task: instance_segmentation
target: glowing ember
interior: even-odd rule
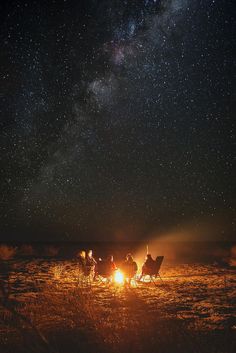
[[[125,283],[124,282],[124,277],[123,273],[119,270],[115,271],[114,277],[114,281],[119,284]]]

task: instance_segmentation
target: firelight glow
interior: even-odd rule
[[[122,272],[118,269],[115,273],[114,276],[114,282],[119,284],[123,284],[124,282],[124,276]]]

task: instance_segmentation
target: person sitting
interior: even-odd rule
[[[152,254],[147,254],[146,259],[142,267],[142,272],[141,277],[142,279],[142,276],[148,275],[152,275],[152,274],[155,269],[156,262],[153,259],[151,255]]]
[[[105,272],[105,262],[102,258],[98,258],[97,266],[95,267],[97,267],[96,270],[96,274],[99,275],[103,276],[103,275]]]
[[[115,270],[117,270],[117,267],[114,261],[113,255],[109,255],[107,258],[106,263],[107,272],[111,275],[113,275]]]
[[[98,270],[98,275],[100,275],[107,278],[111,278],[113,276],[114,272],[117,268],[112,255],[109,255],[106,260],[100,260],[98,263],[97,272]]]
[[[121,267],[122,270],[127,280],[130,282],[130,280],[134,277],[137,272],[138,268],[137,264],[134,260],[131,254],[129,254],[131,253],[127,254],[126,259],[123,263]]]

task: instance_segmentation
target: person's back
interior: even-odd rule
[[[97,274],[103,276],[105,272],[105,261],[100,258],[99,257],[97,264]]]
[[[108,258],[108,262],[111,269],[113,271],[117,269],[117,267],[114,261],[114,259],[112,255],[111,254]]]
[[[133,260],[133,258],[131,254],[128,254],[126,257],[126,259],[123,264],[122,267],[123,271],[127,278],[132,278],[136,273],[138,269],[137,263]]]
[[[116,269],[116,266],[113,260],[113,257],[110,256],[104,260],[100,259],[98,260],[97,265],[97,274],[104,277],[109,277],[113,274]]]
[[[142,274],[149,274],[153,272],[155,267],[156,262],[153,259],[151,255],[152,254],[147,254],[146,260],[143,265],[142,268]]]
[[[113,275],[114,272],[117,268],[115,263],[114,262],[113,257],[114,256],[110,255],[105,262],[105,268],[106,272],[109,276]]]

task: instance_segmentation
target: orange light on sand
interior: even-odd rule
[[[124,276],[122,272],[118,269],[118,270],[115,271],[114,278],[114,282],[118,284],[123,284],[124,282]]]

